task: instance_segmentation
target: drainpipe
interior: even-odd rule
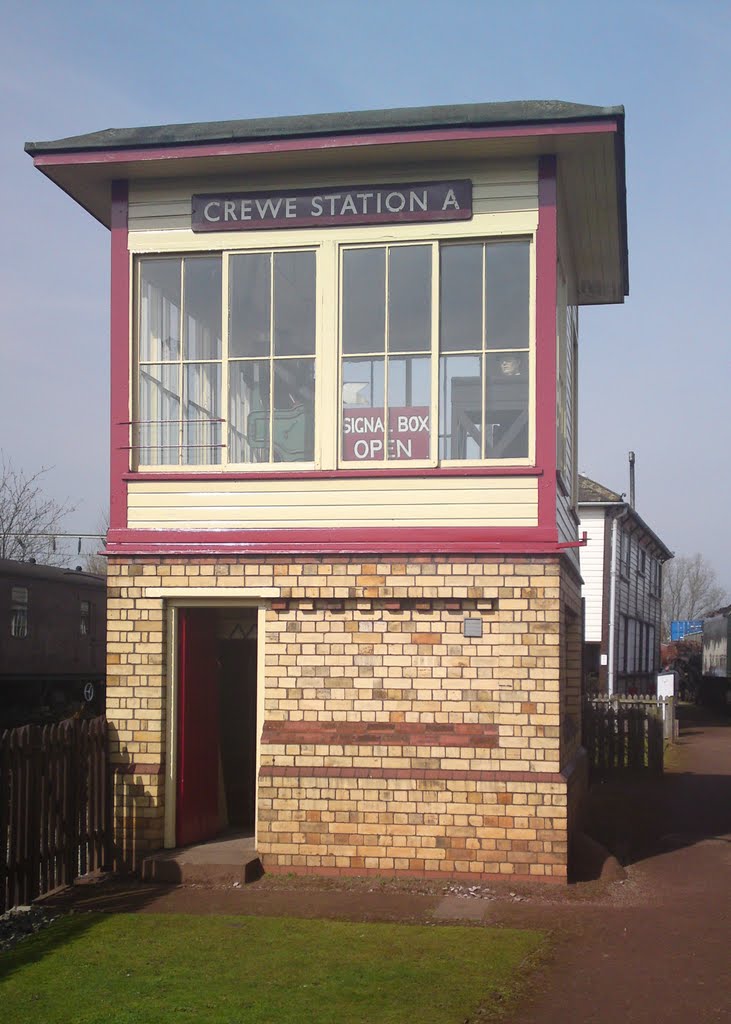
[[[609,609],[609,639],[608,662],[608,695],[613,697],[615,690],[616,660],[616,597],[618,566],[618,525],[629,514],[629,509],[625,508],[623,512],[613,518],[612,525],[611,554]]]

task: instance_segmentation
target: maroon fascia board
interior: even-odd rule
[[[575,122],[464,128],[440,128],[327,135],[299,138],[259,139],[235,142],[192,143],[87,150],[73,149],[58,151],[29,150],[37,167],[93,164],[121,164],[142,161],[155,161],[199,157],[208,157],[364,147],[382,145],[529,137],[551,137],[563,135],[617,133],[619,123],[615,117],[598,121],[588,120]]]
[[[555,525],[549,528],[536,526],[502,528],[448,527],[413,528],[393,527],[358,527],[238,530],[167,530],[109,529],[106,555],[217,555],[284,555],[303,554],[314,555],[435,554],[561,555]]]

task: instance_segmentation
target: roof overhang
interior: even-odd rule
[[[582,509],[605,509],[612,518],[624,513],[630,523],[630,533],[638,530],[643,532],[650,543],[658,550],[663,561],[667,561],[675,557],[673,552],[668,548],[655,532],[632,507],[628,502],[622,501],[617,502],[603,501],[580,501],[577,506],[580,520]]]
[[[104,225],[110,227],[112,182],[118,180],[212,178],[344,168],[352,174],[377,166],[398,167],[448,160],[465,161],[525,158],[556,155],[577,267],[579,303],[621,302],[628,291],[628,274],[623,109],[543,101],[364,112],[110,130],[48,142],[27,143],[25,147],[36,167]]]

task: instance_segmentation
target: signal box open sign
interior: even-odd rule
[[[388,410],[388,431],[386,432],[386,418],[383,409],[356,407],[343,410],[343,458],[350,461],[397,460],[427,460],[430,455],[430,411],[428,407],[393,407]]]

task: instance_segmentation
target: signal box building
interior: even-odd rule
[[[518,102],[111,130],[26,147],[37,166],[111,232],[112,433],[107,706],[115,744],[118,848],[132,868],[150,851],[206,840],[229,828],[252,830],[265,871],[566,879],[568,841],[587,774],[580,742],[580,582],[577,546],[576,385],[578,306],[622,302],[628,288],[622,110],[552,102]]]

